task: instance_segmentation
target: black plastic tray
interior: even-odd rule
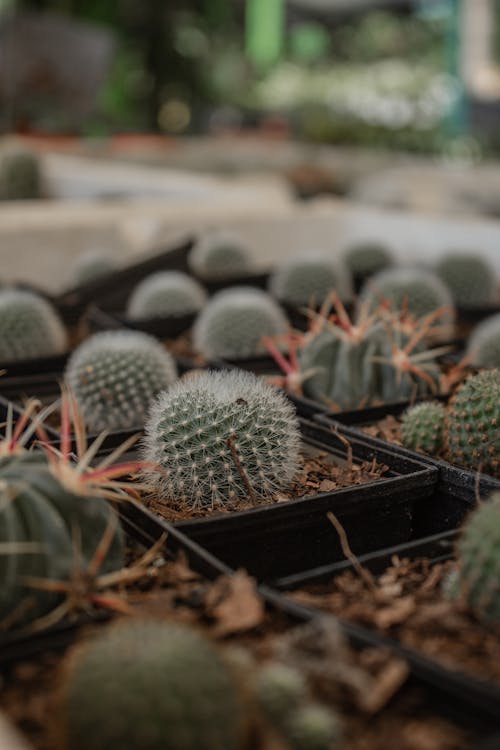
[[[267,290],[270,273],[268,272],[252,273],[244,275],[230,276],[215,280],[207,280],[190,271],[190,274],[207,290],[210,295],[214,294],[224,289],[235,286],[249,286],[263,290]]]
[[[195,314],[186,315],[174,317],[159,317],[141,320],[133,320],[124,315],[113,312],[106,312],[96,305],[92,305],[88,310],[85,317],[86,322],[89,328],[92,332],[96,332],[104,330],[115,330],[124,328],[143,332],[154,336],[160,339],[165,339],[174,338],[191,328],[196,318]]]

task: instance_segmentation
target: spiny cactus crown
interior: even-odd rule
[[[449,289],[456,305],[466,308],[486,306],[494,301],[496,294],[496,286],[495,269],[484,259],[475,254],[456,254],[452,253],[443,257],[436,266],[436,273]]]
[[[57,313],[50,303],[42,297],[30,291],[11,289],[2,289],[0,293],[0,361],[5,363],[34,358],[50,356],[62,353],[67,348],[67,336],[63,325]]]
[[[206,301],[206,293],[200,284],[186,274],[178,271],[165,271],[152,274],[143,280],[134,290],[128,302],[127,315],[133,319],[144,319],[158,317],[182,316],[198,312],[204,305]]]
[[[77,257],[73,267],[72,279],[75,286],[87,283],[103,277],[113,272],[116,267],[114,260],[107,254],[96,250],[92,250],[84,253]]]
[[[7,146],[0,152],[0,200],[23,200],[38,199],[41,194],[41,188],[42,178],[39,157],[34,153],[24,148]]]
[[[477,367],[493,368],[500,367],[500,312],[485,319],[474,330],[469,338],[467,345],[467,354],[470,358],[471,364]]]
[[[194,348],[209,359],[219,358],[240,359],[259,355],[266,352],[261,340],[267,336],[273,337],[285,334],[288,328],[288,321],[283,311],[271,297],[263,291],[249,287],[234,287],[219,292],[213,296],[196,320],[193,332]]]
[[[144,333],[129,331],[110,331],[95,334],[78,347],[69,359],[65,373],[65,377],[81,409],[89,428],[94,431],[128,429],[143,426],[148,408],[155,396],[174,382],[177,376],[175,360],[156,339]]]
[[[404,305],[408,305],[408,311],[416,317],[420,318],[440,308],[449,308],[450,312],[442,318],[442,323],[452,323],[454,319],[453,304],[453,299],[448,289],[436,275],[428,271],[414,268],[395,268],[383,271],[371,278],[362,290],[360,297],[360,301],[370,301],[372,308],[377,307],[380,303],[386,301],[392,304],[393,309],[401,309]]]
[[[348,249],[344,256],[347,267],[354,276],[368,277],[380,272],[393,265],[394,261],[390,252],[382,245],[372,242],[365,242],[353,246]]]
[[[249,250],[237,236],[233,236],[228,233],[221,232],[203,236],[193,248],[189,256],[188,262],[191,269],[200,279],[214,280],[246,275],[252,271],[252,265],[251,254]]]
[[[193,630],[185,626],[146,620],[134,620],[110,627],[76,650],[70,657],[60,697],[62,750],[89,750],[89,742],[93,750],[220,750],[241,750],[246,733],[246,720],[243,701],[230,671],[212,645]]]
[[[301,707],[291,716],[286,728],[285,734],[293,750],[332,750],[340,740],[341,730],[337,713],[325,706],[311,703]]]
[[[404,446],[412,450],[421,451],[431,454],[436,454],[442,449],[444,441],[443,433],[446,411],[444,406],[437,402],[426,402],[410,407],[402,417],[401,430],[401,435]]]
[[[350,290],[346,275],[340,267],[328,254],[314,253],[303,253],[287,260],[277,268],[270,280],[270,292],[279,300],[284,303],[295,306],[305,306],[313,302],[318,305],[324,301],[330,292],[335,291],[342,299],[346,299],[349,295]]]
[[[161,394],[151,409],[150,418],[146,426],[144,457],[146,461],[160,467],[158,471],[151,470],[148,475],[151,486],[168,501],[184,500],[196,507],[208,507],[249,496],[249,492],[242,471],[258,497],[268,497],[291,482],[298,469],[300,437],[298,422],[292,405],[283,394],[248,372],[234,370],[202,373],[190,379],[176,383],[168,392]]]
[[[483,503],[471,513],[465,524],[458,545],[458,566],[452,584],[448,588],[448,595],[452,598],[462,597],[479,618],[487,622],[496,622],[500,620],[500,590],[499,586],[500,564],[500,493],[495,493],[488,501]]]
[[[447,452],[451,461],[474,471],[478,469],[496,476],[500,476],[500,369],[492,369],[469,377],[458,389],[450,401],[447,413],[446,426]]]
[[[306,681],[300,671],[294,668],[278,662],[271,662],[260,669],[257,673],[254,681],[253,688],[259,705],[267,716],[278,725],[283,724],[304,700],[308,695],[308,687]]]

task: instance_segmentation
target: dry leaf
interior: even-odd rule
[[[216,636],[224,636],[253,629],[262,623],[264,616],[264,604],[257,591],[255,580],[242,570],[238,570],[232,577],[222,577],[216,581],[209,594],[206,602],[209,613],[216,621],[215,632]]]

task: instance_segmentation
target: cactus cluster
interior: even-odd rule
[[[494,302],[497,290],[496,285],[495,269],[484,259],[475,254],[465,254],[451,253],[440,259],[436,266],[436,273],[449,289],[456,305],[464,308],[483,307]]]
[[[484,502],[472,512],[464,526],[457,548],[457,567],[453,572],[453,580],[449,581],[445,592],[449,598],[459,599],[467,604],[479,619],[487,623],[497,623],[500,619],[500,590],[498,582],[500,573],[500,493],[495,493],[488,501]]]
[[[251,253],[238,237],[225,233],[220,232],[206,235],[197,242],[190,253],[188,261],[190,268],[195,275],[204,280],[211,281],[247,275],[251,273],[252,267]]]
[[[114,260],[106,253],[95,250],[91,250],[84,253],[77,257],[72,270],[72,280],[75,286],[83,285],[101,278],[113,272],[116,267]]]
[[[196,281],[185,273],[178,271],[164,271],[152,274],[139,283],[132,293],[127,306],[127,315],[132,319],[138,320],[159,317],[178,317],[198,313],[203,307],[206,301],[206,293],[202,286]]]
[[[247,719],[239,687],[219,652],[195,631],[185,626],[150,620],[133,620],[110,627],[70,655],[59,699],[60,728],[58,750],[196,750],[242,750],[246,739]]]
[[[171,385],[177,377],[175,361],[159,342],[147,334],[131,331],[110,331],[95,334],[78,347],[70,357],[65,372],[65,378],[73,392],[89,428],[94,431],[128,429],[141,427],[144,423],[149,406],[157,394]]]
[[[234,287],[219,292],[209,301],[196,320],[193,331],[193,338],[195,349],[209,359],[226,358],[235,360],[262,355],[265,351],[262,341],[265,336],[273,337],[285,334],[288,328],[288,322],[284,313],[277,303],[265,292],[251,287]]]
[[[28,200],[41,198],[42,190],[42,176],[39,158],[36,154],[24,148],[6,146],[0,154],[0,200]]]
[[[366,279],[392,266],[394,262],[392,255],[383,245],[372,242],[365,242],[354,245],[347,250],[344,256],[345,263],[354,278]]]
[[[345,274],[329,254],[307,253],[290,258],[284,263],[277,267],[270,280],[270,291],[279,301],[290,306],[299,307],[311,304],[320,305],[332,291],[336,291],[341,298],[346,299],[349,295],[348,283]]]
[[[485,319],[475,328],[469,338],[467,345],[467,356],[469,357],[471,364],[477,367],[491,368],[500,367],[500,312]]]
[[[4,363],[55,355],[65,351],[67,344],[67,337],[65,329],[57,313],[50,303],[42,297],[30,291],[11,289],[2,289],[0,293],[0,361]]]
[[[161,394],[153,405],[147,425],[143,456],[147,463],[159,467],[148,471],[147,477],[152,488],[166,501],[185,501],[196,507],[211,507],[248,497],[247,481],[257,497],[268,497],[291,482],[298,469],[300,437],[298,422],[292,405],[283,394],[248,372],[233,370],[201,373],[187,380],[180,380],[165,393]]]
[[[437,402],[425,402],[411,407],[403,415],[401,423],[401,436],[404,446],[412,450],[421,451],[431,454],[437,454],[443,449],[444,441],[444,428],[446,413],[445,406]]]

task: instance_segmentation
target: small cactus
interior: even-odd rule
[[[206,293],[200,284],[186,274],[178,271],[165,271],[153,274],[144,279],[134,290],[128,303],[127,314],[131,319],[145,319],[159,317],[178,317],[199,312],[206,302]]]
[[[298,470],[300,437],[298,422],[293,407],[283,394],[247,371],[232,370],[202,373],[191,379],[179,382],[158,397],[152,408],[146,428],[144,460],[160,468],[147,473],[151,487],[167,501],[184,500],[196,507],[210,507],[249,496],[247,481],[257,497],[271,497],[275,492],[289,484]]]
[[[344,299],[349,296],[349,289],[345,274],[335,261],[329,255],[317,253],[300,254],[291,258],[277,268],[270,280],[270,292],[282,303],[297,307],[306,306],[312,303],[319,305],[324,301],[330,292],[336,291],[339,296]]]
[[[470,359],[472,365],[476,367],[493,368],[500,367],[500,312],[483,320],[473,331],[469,338],[467,345],[467,355]]]
[[[426,402],[410,407],[402,417],[401,430],[401,436],[404,446],[412,450],[421,451],[434,455],[440,452],[443,447],[444,439],[443,432],[446,413],[445,407],[437,402]]]
[[[36,154],[24,148],[6,146],[0,154],[0,200],[28,200],[41,198],[42,189],[42,178],[39,158]]]
[[[500,493],[496,492],[488,501],[483,503],[471,513],[464,526],[457,548],[458,566],[453,572],[452,581],[448,578],[445,582],[445,595],[452,599],[462,598],[475,613],[478,618],[486,622],[500,622],[500,590],[499,586],[500,564]]]
[[[389,251],[382,245],[374,242],[365,242],[354,245],[347,250],[344,257],[346,265],[354,278],[366,279],[392,266],[394,262],[393,258]]]
[[[95,334],[78,347],[70,357],[65,372],[65,378],[73,392],[89,428],[95,431],[128,429],[141,427],[144,423],[149,405],[157,394],[171,385],[177,377],[175,361],[159,342],[147,334],[131,331],[110,331]]]
[[[116,265],[113,259],[107,255],[98,251],[89,251],[80,255],[74,263],[72,275],[74,285],[77,286],[91,282],[99,279],[114,272]]]
[[[293,750],[330,750],[338,744],[341,734],[340,723],[336,712],[325,706],[311,703],[300,708],[291,716],[284,733]]]
[[[296,669],[277,662],[272,662],[260,669],[256,676],[253,687],[259,705],[264,713],[271,721],[279,726],[283,724],[291,714],[295,711],[308,695],[308,686],[300,671]]]
[[[387,302],[391,303],[393,309],[401,309],[406,306],[409,312],[416,318],[420,318],[440,308],[449,308],[448,315],[442,317],[442,324],[451,324],[454,319],[453,299],[448,289],[436,275],[430,272],[414,268],[396,268],[383,271],[371,278],[363,288],[360,297],[361,301],[369,301],[372,308],[376,308],[380,303]]]
[[[193,247],[188,260],[190,268],[195,275],[204,280],[211,281],[246,275],[250,274],[252,270],[252,261],[250,251],[238,238],[225,233],[214,233],[204,237]]]
[[[470,376],[458,389],[450,401],[448,409],[445,428],[447,453],[451,461],[474,471],[478,469],[496,476],[500,476],[500,369],[492,369]]]
[[[265,336],[274,337],[287,333],[288,321],[283,311],[271,297],[263,291],[249,287],[234,287],[216,293],[197,318],[193,332],[194,348],[209,359],[221,358],[240,359],[262,355],[266,351],[262,341]]]
[[[239,688],[223,659],[211,644],[195,631],[185,626],[150,620],[133,620],[110,627],[76,650],[70,656],[59,698],[59,750],[189,750],[241,750],[245,743],[247,720]]]
[[[436,266],[436,273],[449,289],[456,305],[465,308],[486,306],[494,302],[496,294],[496,286],[495,269],[484,259],[475,254],[449,254],[440,259]]]
[[[11,289],[0,290],[0,361],[4,363],[50,356],[62,353],[67,348],[67,337],[65,329],[57,313],[50,303],[42,297],[30,291]]]

